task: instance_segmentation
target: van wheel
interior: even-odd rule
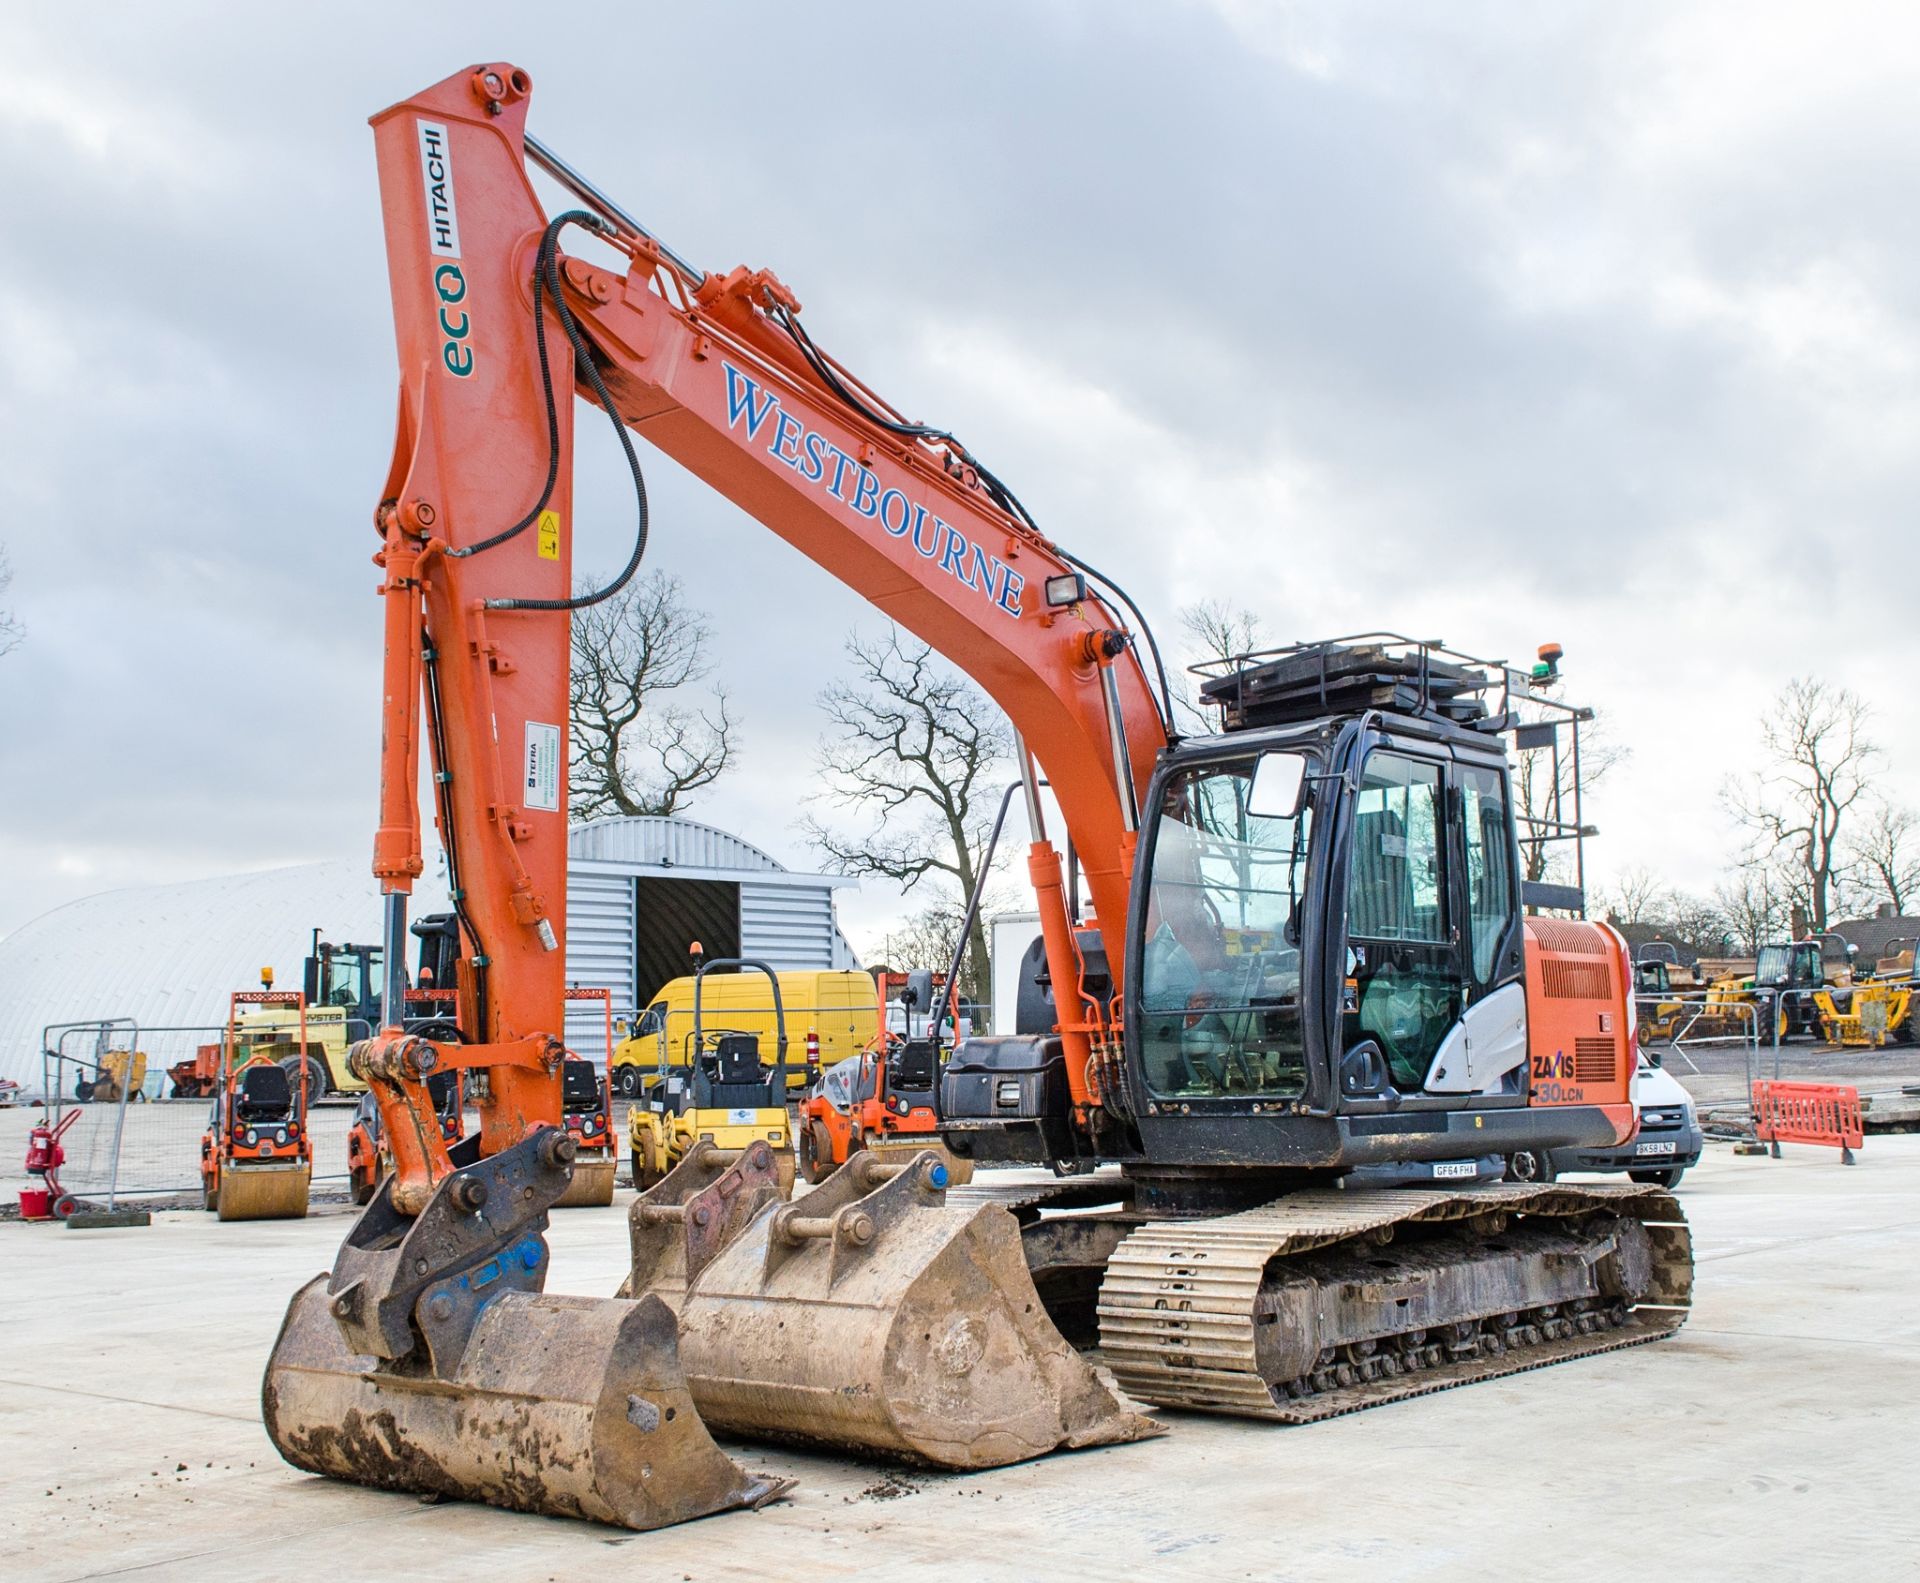
[[[640,1086],[638,1072],[638,1068],[630,1064],[624,1064],[614,1067],[612,1084],[615,1094],[624,1098],[632,1098],[638,1095]]]
[[[1659,1186],[1668,1189],[1676,1187],[1684,1174],[1684,1167],[1628,1171],[1629,1179],[1636,1183]]]
[[[1542,1150],[1521,1150],[1506,1157],[1505,1172],[1508,1181],[1536,1185],[1550,1184],[1558,1178],[1549,1152]]]

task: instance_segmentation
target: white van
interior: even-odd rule
[[[1551,1151],[1543,1166],[1536,1151],[1523,1151],[1507,1157],[1507,1179],[1520,1181],[1552,1181],[1561,1173],[1575,1171],[1626,1172],[1632,1180],[1671,1188],[1677,1185],[1686,1169],[1697,1163],[1703,1150],[1704,1139],[1690,1095],[1678,1081],[1642,1054],[1636,1068],[1633,1093],[1639,1120],[1636,1136],[1626,1144],[1600,1148],[1566,1148]]]

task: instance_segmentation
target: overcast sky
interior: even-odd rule
[[[1866,693],[1906,801],[1920,784],[1915,503],[1920,476],[1920,12],[1843,4],[1214,4],[407,6],[11,5],[1,19],[0,526],[27,641],[0,662],[0,933],[90,891],[371,850],[380,640],[370,513],[391,449],[395,363],[368,114],[479,59],[512,59],[535,78],[530,126],[696,263],[773,267],[800,296],[812,334],[912,414],[952,427],[1018,491],[1049,533],[1128,585],[1164,631],[1184,602],[1226,594],[1290,639],[1385,626],[1516,659],[1561,641],[1572,695],[1598,706],[1631,756],[1594,801],[1601,875],[1639,864],[1705,890],[1734,847],[1715,788],[1756,755],[1759,711],[1788,676],[1815,673]],[[692,809],[802,868],[816,865],[796,826],[840,637],[879,624],[859,599],[651,451],[653,555],[712,616],[743,732],[742,768]],[[632,528],[626,479],[601,425],[580,426],[580,566],[617,566]],[[872,886],[841,905],[858,945],[900,905]]]

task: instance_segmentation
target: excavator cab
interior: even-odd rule
[[[1629,966],[1618,938],[1588,923],[1526,923],[1505,741],[1522,686],[1501,668],[1403,639],[1369,638],[1250,656],[1207,682],[1202,693],[1222,708],[1223,731],[1185,740],[1163,755],[1143,799],[1128,938],[1125,983],[1121,1069],[1103,1080],[1092,1129],[1102,1158],[1137,1159],[1185,1178],[1169,1190],[1188,1194],[1225,1152],[1241,1162],[1233,1192],[1268,1196],[1286,1174],[1616,1141],[1632,1125]],[[1058,1037],[970,1039],[956,1055],[943,1090],[950,1142],[975,1158],[1072,1159],[1076,1146]],[[1531,959],[1556,956],[1555,938],[1587,960],[1578,970],[1547,965],[1560,996],[1537,994]]]
[[[1820,1001],[1827,986],[1827,973],[1820,939],[1804,939],[1765,945],[1758,952],[1751,984],[1764,1012],[1771,1012],[1776,1036],[1782,1041],[1796,1037],[1818,1037],[1823,1013]]]

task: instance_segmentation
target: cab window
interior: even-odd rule
[[[1517,910],[1504,778],[1491,769],[1464,766],[1460,772],[1466,859],[1466,873],[1472,976],[1476,986],[1489,987],[1496,971],[1499,948],[1508,935]]]
[[[364,969],[369,966],[378,971],[379,953],[370,953],[370,960],[363,964],[363,957],[357,952],[334,952],[327,956],[325,982],[322,988],[321,1003],[338,1007],[352,1008],[360,1002]]]
[[[1297,1095],[1304,1087],[1304,1056],[1299,1005],[1300,960],[1294,933],[1306,883],[1311,809],[1286,817],[1257,813],[1250,805],[1258,754],[1182,773],[1169,781],[1152,829],[1145,946],[1137,993],[1145,1074],[1150,1087],[1161,1096],[1206,1097]]]

